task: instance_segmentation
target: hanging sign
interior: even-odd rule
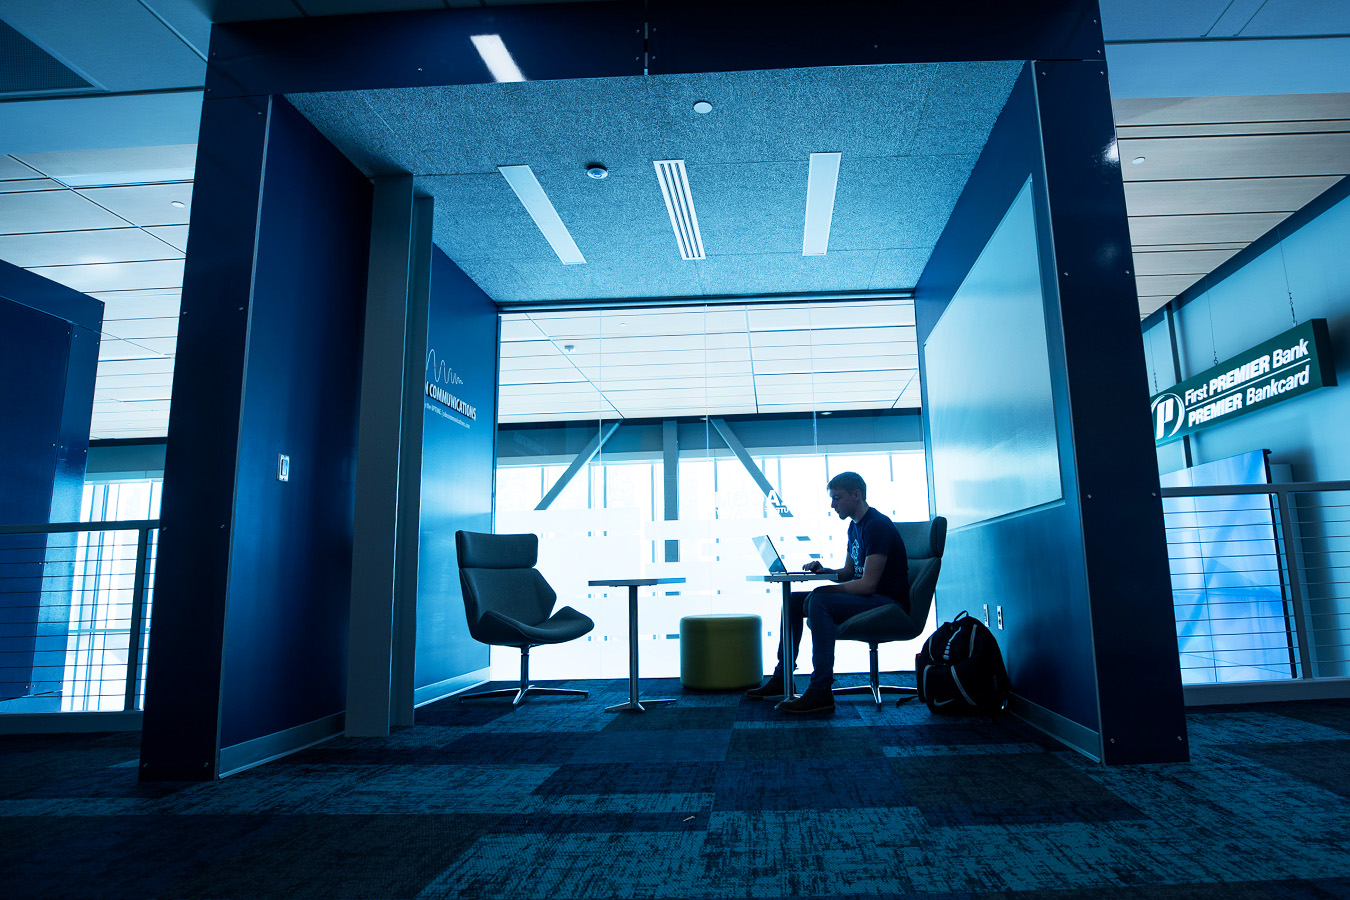
[[[1258,411],[1324,386],[1337,384],[1325,319],[1312,319],[1223,362],[1154,396],[1151,402],[1156,444],[1167,443],[1204,428],[1228,422],[1250,412]]]

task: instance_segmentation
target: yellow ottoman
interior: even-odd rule
[[[682,617],[680,623],[681,685],[692,690],[738,690],[759,685],[763,678],[762,641],[762,623],[759,615],[709,614]]]

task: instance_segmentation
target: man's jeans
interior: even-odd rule
[[[839,624],[859,613],[894,601],[886,595],[852,595],[839,592],[818,590],[810,592],[794,592],[790,595],[789,612],[793,627],[792,657],[794,664],[799,650],[804,619],[809,622],[812,632],[812,671],[810,689],[828,690],[832,687],[835,652],[835,635]],[[783,646],[780,634],[778,666],[774,676],[781,677],[783,664]]]

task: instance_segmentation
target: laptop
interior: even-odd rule
[[[770,574],[776,575],[787,574],[787,569],[768,535],[760,535],[752,538]]]

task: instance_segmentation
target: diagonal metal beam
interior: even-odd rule
[[[719,418],[711,418],[710,422],[728,446],[738,458],[781,517],[791,517],[792,514],[780,496],[724,420]]]
[[[599,431],[573,461],[568,468],[536,506],[536,510],[546,510],[567,486],[575,475],[590,461],[623,421],[619,420],[612,423],[607,430]]]

